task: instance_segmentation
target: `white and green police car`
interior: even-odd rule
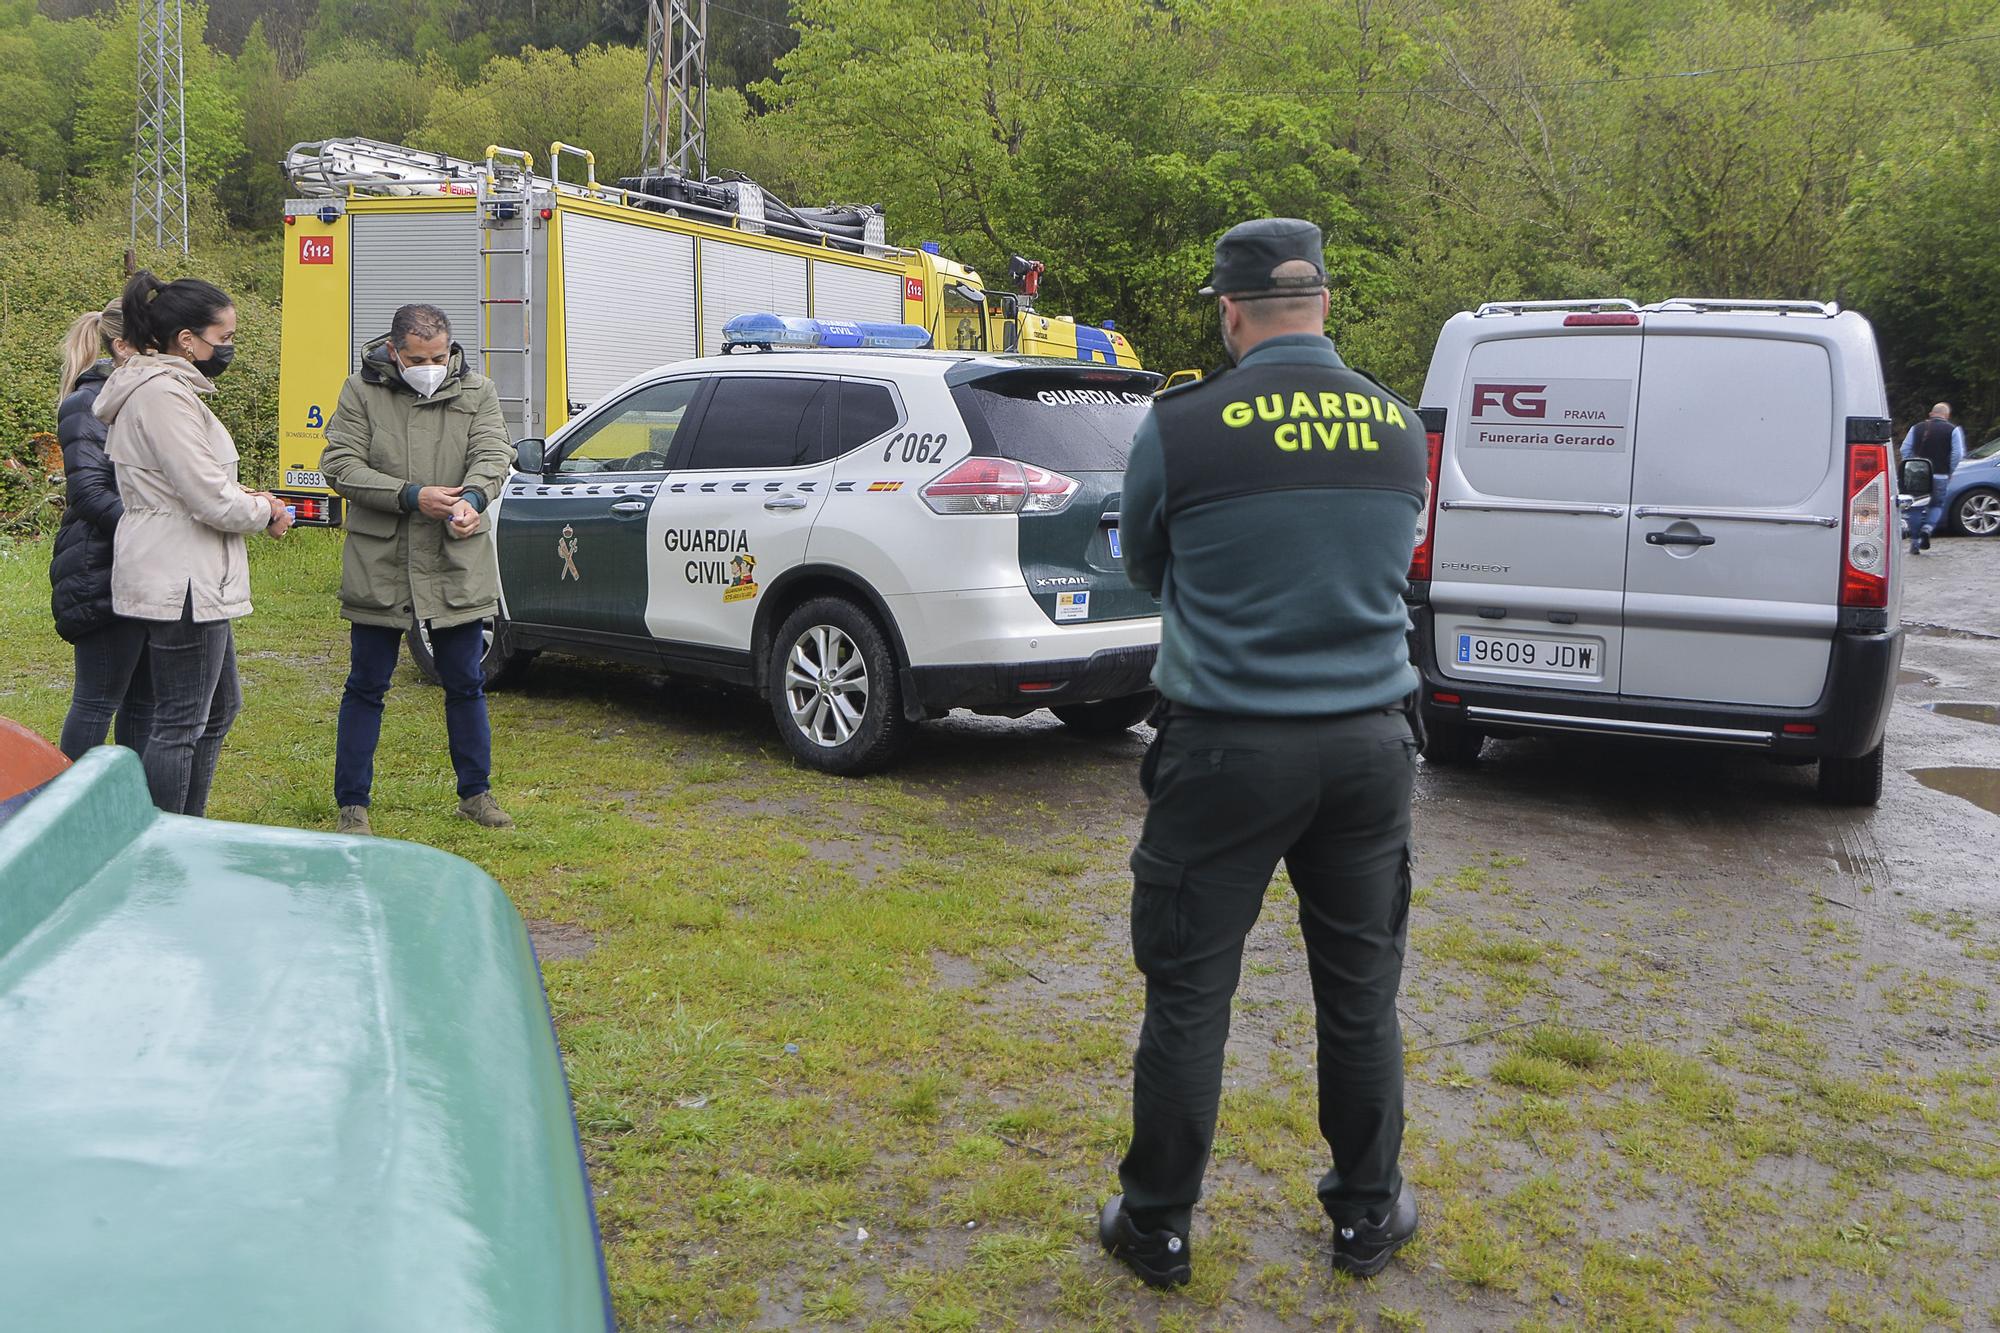
[[[547,440],[526,440],[493,511],[503,606],[487,652],[489,682],[515,673],[542,650],[621,661],[752,687],[766,697],[788,746],[807,764],[831,773],[856,774],[889,764],[917,722],[960,708],[1015,717],[1045,706],[1081,732],[1114,732],[1141,722],[1152,704],[1149,677],[1160,635],[1159,602],[1124,577],[1118,537],[1118,497],[1130,442],[1160,377],[1138,369],[1031,358],[923,351],[921,328],[743,315],[724,334],[736,354],[672,363],[629,382]],[[420,630],[411,631],[412,655],[430,668]]]

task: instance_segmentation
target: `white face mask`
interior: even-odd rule
[[[402,366],[401,374],[406,383],[422,396],[427,397],[435,393],[447,376],[448,367],[441,365]]]

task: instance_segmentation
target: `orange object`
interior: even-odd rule
[[[69,761],[59,750],[33,731],[6,718],[0,718],[0,801],[5,801],[44,785],[69,766]]]

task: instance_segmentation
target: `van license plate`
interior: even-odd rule
[[[1461,664],[1484,667],[1531,671],[1595,678],[1602,675],[1601,647],[1596,643],[1582,640],[1523,637],[1462,633],[1458,635],[1457,661]]]

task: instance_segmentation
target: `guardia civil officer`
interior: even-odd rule
[[[349,502],[341,587],[342,615],[351,622],[351,665],[338,715],[334,782],[338,832],[365,834],[384,702],[406,630],[414,620],[424,627],[444,690],[446,730],[462,816],[490,829],[513,826],[489,790],[491,736],[483,688],[484,621],[498,612],[498,569],[485,508],[497,497],[513,455],[494,383],[467,367],[442,309],[415,303],[395,311],[388,335],[369,343],[328,424],[321,469],[329,485]]]
[[[1416,743],[1404,703],[1417,684],[1408,660],[1403,590],[1425,484],[1425,437],[1414,409],[1342,361],[1324,332],[1329,306],[1320,229],[1304,220],[1270,218],[1238,225],[1218,240],[1211,283],[1234,370],[1162,395],[1136,434],[1124,483],[1121,530],[1127,575],[1163,598],[1162,644],[1153,677],[1167,711],[1140,773],[1150,807],[1133,857],[1132,952],[1146,980],[1146,1009],[1134,1063],[1133,1134],[1115,1195],[1098,1219],[1101,1243],[1151,1286],[1190,1280],[1189,1226],[1213,1140],[1230,1009],[1246,940],[1280,858],[1296,888],[1317,1013],[1320,1127],[1334,1158],[1317,1191],[1334,1226],[1333,1267],[1359,1276],[1377,1274],[1417,1229],[1416,1201],[1397,1167],[1403,1130],[1401,1037],[1396,1009],[1410,898],[1410,801]]]

